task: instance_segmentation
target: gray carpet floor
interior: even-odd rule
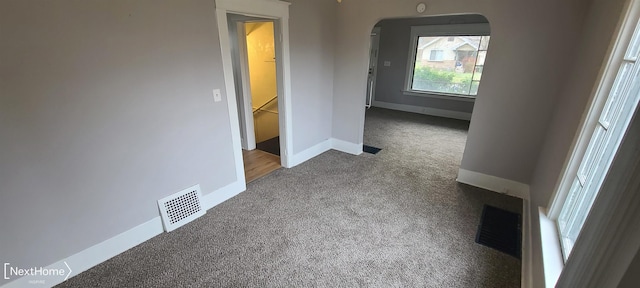
[[[464,148],[469,122],[373,108],[366,112],[365,144],[382,148],[378,154],[351,155],[335,151],[329,151],[292,169],[281,169],[248,185],[247,191],[209,210],[206,215],[170,233],[164,233],[62,283],[59,287],[520,287],[520,260],[474,242],[484,203],[520,213],[522,202],[515,198],[456,183],[455,179]]]

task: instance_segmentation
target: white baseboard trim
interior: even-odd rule
[[[522,262],[521,271],[521,288],[533,288],[533,281],[532,266],[533,268],[532,260],[532,239],[530,201],[523,198],[522,221],[522,239],[521,264]]]
[[[68,257],[58,261],[46,267],[46,269],[66,269],[70,267],[69,278],[87,270],[103,262],[164,232],[161,217],[158,216],[125,232]],[[45,280],[44,286],[51,287],[61,283],[65,281],[66,275],[61,277],[47,276],[24,276],[3,286],[3,288],[18,287],[42,286],[39,281]]]
[[[359,155],[363,153],[363,143],[357,144],[356,144],[342,140],[331,138],[331,148],[335,150],[355,155]]]
[[[296,154],[291,157],[291,167],[294,167],[327,151],[331,149],[332,145],[331,139],[328,139],[315,145]]]
[[[69,278],[87,270],[152,238],[164,232],[161,217],[158,216],[133,228],[73,255],[58,261],[44,268],[47,269],[64,269],[68,270],[65,262],[71,270]],[[202,202],[205,209],[208,210],[246,190],[246,185],[243,181],[239,180],[208,194],[203,196]],[[66,274],[60,277],[46,276],[24,276],[6,284],[2,288],[39,286],[52,287],[65,281]],[[45,279],[45,283],[37,282]]]
[[[377,101],[373,101],[372,106],[377,107],[408,112],[421,114],[440,117],[450,118],[464,120],[471,120],[471,113],[455,111],[433,108],[418,106],[385,102]]]
[[[462,183],[477,187],[523,199],[522,216],[522,225],[521,276],[521,287],[526,288],[533,288],[532,239],[531,214],[529,185],[515,181],[463,169],[460,169],[456,181]]]
[[[456,181],[462,183],[477,187],[523,199],[529,200],[529,185],[525,184],[519,182],[498,177],[467,170],[460,168]]]
[[[202,196],[203,207],[208,210],[229,199],[237,195],[246,190],[246,184],[243,179],[232,183],[206,195]]]

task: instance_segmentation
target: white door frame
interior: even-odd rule
[[[378,66],[379,46],[381,27],[374,27],[371,34],[370,49],[369,58],[369,69],[371,72],[367,78],[367,100],[365,103],[365,108],[370,108],[373,104],[374,99],[375,101],[375,89]],[[375,56],[372,55],[375,50]]]
[[[248,65],[245,29],[244,23],[247,20],[243,18],[233,19],[236,17],[228,17],[230,38],[232,49],[232,55],[233,59],[235,88],[239,114],[240,128],[242,148],[246,150],[252,150],[256,149],[256,141],[254,127],[252,103],[252,98],[248,76]]]
[[[245,179],[239,123],[237,104],[238,100],[235,92],[234,77],[227,14],[232,13],[274,20],[275,34],[276,62],[278,94],[279,126],[281,158],[281,165],[288,168],[293,166],[290,160],[293,144],[291,89],[290,59],[289,46],[289,2],[266,0],[216,0],[216,15],[222,58],[222,62],[227,98],[234,155],[238,179]]]

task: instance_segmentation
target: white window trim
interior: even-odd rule
[[[470,97],[475,98],[475,95],[450,94],[434,92],[419,91],[411,89],[411,85],[413,76],[413,66],[414,68],[416,58],[418,37],[443,36],[466,36],[470,35],[481,36],[490,36],[490,27],[489,23],[475,23],[473,24],[461,24],[439,25],[411,26],[411,32],[408,59],[405,76],[404,91],[411,93],[437,95],[444,97]]]
[[[539,207],[538,212],[541,240],[541,241],[544,281],[546,287],[554,287],[564,267],[564,261],[562,255],[562,248],[560,242],[557,228],[554,220],[550,219],[546,216],[545,208]]]
[[[601,189],[611,191],[624,191],[619,199],[596,200],[592,209],[597,214],[603,214],[602,210],[607,210],[608,217],[602,217],[588,223],[574,248],[578,252],[568,260],[572,262],[570,269],[566,269],[560,246],[560,241],[555,222],[559,216],[583,156],[591,139],[591,135],[603,109],[618,72],[640,16],[640,1],[631,0],[623,10],[621,23],[614,34],[606,62],[599,74],[597,84],[594,88],[572,145],[563,165],[561,177],[559,178],[550,201],[548,210],[540,207],[540,229],[542,249],[545,281],[546,287],[554,287],[558,282],[569,283],[588,282],[592,280],[605,281],[619,280],[621,276],[611,277],[599,277],[605,274],[619,270],[622,263],[608,265],[603,263],[608,260],[617,258],[619,263],[622,255],[633,253],[631,257],[636,254],[631,245],[617,245],[627,241],[635,241],[639,239],[615,238],[609,234],[620,234],[630,230],[636,231],[635,222],[619,221],[621,219],[637,218],[640,212],[635,210],[631,198],[635,192],[625,191],[635,184],[626,174],[612,178],[625,178],[626,182],[617,179],[605,180]],[[623,222],[627,224],[611,227],[610,223],[619,223]],[[600,263],[604,260],[602,265],[592,265],[581,262]],[[618,153],[630,154],[621,147]],[[627,135],[627,137],[639,137],[636,135]]]
[[[460,101],[467,102],[475,102],[475,95],[469,95],[453,94],[439,93],[422,91],[410,90],[402,90],[403,95],[423,97],[439,99],[443,99]]]
[[[598,197],[591,210],[584,227],[575,243],[570,257],[557,282],[557,287],[617,287],[620,281],[628,270],[631,262],[640,249],[640,231],[637,226],[640,221],[640,196],[637,191],[640,186],[640,180],[637,176],[640,172],[640,152],[637,148],[637,144],[640,140],[640,122],[639,111],[636,106],[636,116],[632,121],[618,152],[619,156],[613,161],[610,171],[601,188],[601,193],[609,197]]]

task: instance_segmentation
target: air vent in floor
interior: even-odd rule
[[[169,232],[188,223],[205,214],[206,211],[202,208],[201,199],[202,196],[199,184],[159,200],[158,203],[165,231]]]
[[[520,214],[515,213],[491,206],[485,204],[482,214],[480,223],[476,237],[476,242],[513,256],[519,259],[521,258],[521,218]]]
[[[363,152],[372,154],[376,154],[382,150],[381,148],[373,147],[374,146],[363,145]]]

